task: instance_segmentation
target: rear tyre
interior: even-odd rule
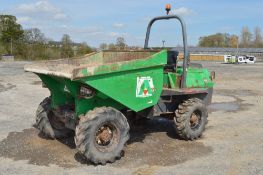
[[[87,159],[95,164],[100,164],[104,165],[108,162],[112,163],[117,159],[121,157],[125,143],[129,140],[129,125],[125,116],[119,111],[113,108],[109,107],[100,107],[88,112],[85,116],[81,117],[79,123],[76,128],[76,133],[75,140],[76,146],[80,153],[84,155]]]
[[[207,120],[208,114],[206,106],[203,102],[203,101],[197,98],[193,98],[185,101],[178,106],[178,108],[175,113],[174,122],[174,126],[176,131],[180,138],[184,139],[185,140],[194,140],[200,137],[205,128],[206,123],[207,125]]]
[[[72,131],[66,128],[63,122],[59,121],[53,113],[51,109],[51,99],[52,98],[48,97],[41,102],[36,112],[36,124],[35,126],[39,129],[42,134],[48,137],[53,139],[60,138],[68,137],[69,135]]]

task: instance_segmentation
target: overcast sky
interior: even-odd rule
[[[92,46],[97,46],[103,42],[109,43],[115,41],[117,37],[123,36],[129,45],[137,45],[142,46],[144,42],[145,32],[148,23],[151,18],[156,16],[165,15],[164,5],[169,2],[173,8],[172,12],[183,16],[187,24],[188,40],[190,45],[196,45],[200,36],[212,34],[219,32],[226,32],[232,34],[240,34],[242,26],[248,26],[252,32],[257,25],[263,29],[263,1],[261,0],[208,0],[128,0],[93,0],[95,1],[87,0],[0,0],[0,14],[11,14],[17,16],[18,22],[23,25],[23,29],[37,27],[49,38],[56,40],[60,40],[63,34],[69,34],[75,42],[86,42]],[[150,45],[155,46],[162,46],[162,40],[166,40],[166,46],[175,46],[182,43],[180,33],[179,23],[172,21],[162,21],[154,26],[150,41]]]

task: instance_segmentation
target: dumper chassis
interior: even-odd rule
[[[55,139],[69,136],[75,133],[75,141],[76,147],[83,156],[92,163],[105,165],[107,163],[111,163],[120,158],[126,143],[129,139],[129,134],[130,126],[135,118],[151,118],[157,116],[165,117],[174,121],[175,130],[179,137],[186,140],[194,140],[200,137],[204,131],[208,115],[207,110],[207,106],[211,101],[214,83],[213,82],[214,74],[205,69],[200,65],[190,63],[187,45],[187,38],[185,24],[181,17],[174,15],[169,15],[154,18],[150,22],[147,29],[144,51],[104,51],[86,56],[84,58],[37,62],[30,65],[24,66],[26,71],[33,72],[37,74],[43,82],[43,86],[48,88],[52,95],[43,100],[38,107],[36,114],[36,127],[44,134],[48,137]],[[149,49],[148,45],[151,27],[156,20],[178,19],[181,24],[183,36],[184,50],[184,58],[182,66],[178,66],[178,52],[172,49]]]

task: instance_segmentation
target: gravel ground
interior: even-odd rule
[[[95,166],[86,162],[76,151],[73,138],[61,140],[51,140],[44,138],[33,126],[35,112],[39,103],[50,93],[42,88],[40,80],[33,74],[24,72],[23,67],[28,62],[0,62],[0,174],[113,174],[127,175],[178,174],[227,174],[232,175],[263,174],[263,115],[263,80],[263,62],[251,65],[232,65],[213,62],[203,62],[204,67],[216,71],[216,84],[213,99],[213,103],[209,108],[209,121],[203,136],[199,140],[191,142],[179,140],[175,133],[171,122],[158,118],[154,120],[146,121],[145,125],[136,125],[131,132],[131,138],[126,148],[124,157],[115,163],[104,166]]]

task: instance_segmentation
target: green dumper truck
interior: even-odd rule
[[[121,157],[124,147],[129,138],[129,132],[130,126],[135,118],[151,118],[157,116],[166,117],[174,121],[175,132],[183,139],[188,140],[194,140],[201,136],[207,122],[207,106],[211,101],[214,84],[212,80],[214,75],[200,65],[190,63],[187,47],[185,25],[181,17],[172,15],[153,18],[148,26],[144,49],[140,51],[103,51],[96,53],[89,54],[82,58],[56,60],[36,62],[25,66],[25,70],[37,74],[43,82],[43,86],[48,88],[51,95],[42,101],[39,106],[36,113],[36,127],[44,134],[49,137],[54,139],[68,136],[72,133],[75,133],[75,143],[77,148],[82,155],[95,164],[104,164],[112,162]],[[154,22],[158,20],[166,20],[169,19],[176,19],[180,21],[182,29],[184,42],[184,59],[181,66],[177,60],[178,52],[171,49],[158,49],[148,48],[148,44],[151,27]]]

